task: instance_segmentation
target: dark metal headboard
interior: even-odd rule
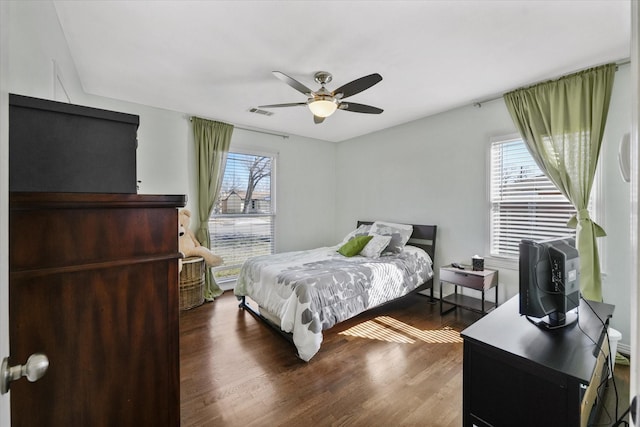
[[[437,226],[435,225],[413,225],[413,231],[408,243],[424,250],[428,253],[435,266],[435,250]],[[373,224],[373,221],[359,221],[357,223],[358,228],[361,224],[369,225]]]

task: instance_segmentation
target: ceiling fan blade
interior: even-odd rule
[[[315,124],[319,124],[323,122],[325,119],[326,118],[314,115],[314,122]]]
[[[352,96],[365,90],[371,87],[376,84],[382,80],[382,75],[375,73],[370,75],[359,78],[344,85],[337,89],[332,92],[333,96],[343,99]]]
[[[377,107],[361,104],[349,102],[345,102],[340,104],[339,109],[352,112],[372,114],[381,114],[384,110]]]
[[[296,103],[289,103],[281,104],[263,105],[257,107],[259,108],[275,108],[286,107],[301,106],[305,106],[308,104],[305,102],[300,102]]]
[[[273,71],[274,76],[281,80],[293,88],[309,97],[313,97],[313,91],[301,83],[287,75],[281,72],[277,71]]]

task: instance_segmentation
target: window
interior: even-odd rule
[[[211,249],[224,259],[224,264],[214,269],[215,281],[222,282],[235,279],[243,262],[250,257],[274,253],[274,231],[275,215],[273,191],[274,185],[275,155],[237,152],[228,152],[225,171],[220,192],[209,221],[209,229],[211,237]]]
[[[519,251],[519,244],[522,239],[539,240],[562,236],[575,235],[575,230],[567,228],[566,223],[576,213],[573,206],[539,168],[531,156],[525,144],[519,136],[493,141],[491,145],[490,196],[491,205],[490,224],[490,252],[492,256],[517,258]]]

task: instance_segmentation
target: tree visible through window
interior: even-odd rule
[[[273,254],[274,248],[274,231],[275,213],[273,195],[273,182],[275,157],[271,155],[228,152],[224,176],[220,192],[209,221],[212,250],[224,259],[224,264],[213,271],[218,282],[235,279],[243,262],[248,258],[259,255]]]
[[[519,252],[519,244],[522,239],[529,239],[537,241],[562,236],[575,235],[575,230],[567,228],[566,223],[575,213],[574,207],[539,168],[531,156],[524,142],[519,137],[491,142],[491,175],[490,182],[491,216],[490,251],[492,256],[509,257],[516,258]]]

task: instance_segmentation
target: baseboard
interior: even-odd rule
[[[630,345],[622,343],[618,343],[617,348],[617,352],[627,357],[629,357],[631,353],[631,350]]]

